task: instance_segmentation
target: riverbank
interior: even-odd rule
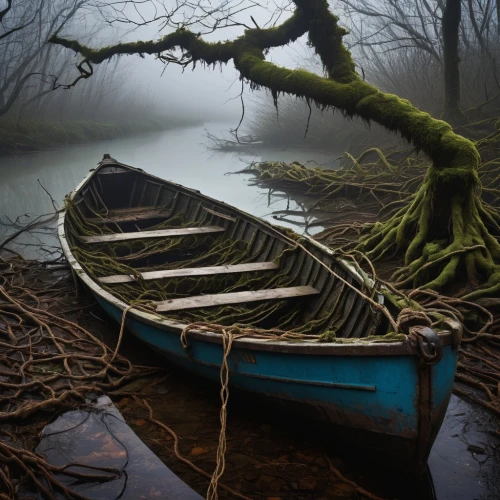
[[[116,354],[120,327],[108,318],[92,297],[81,288],[77,294],[68,266],[63,262],[49,265],[15,259],[0,266],[0,274],[4,283],[0,305],[0,330],[5,331],[0,350],[9,354],[0,379],[4,387],[1,398],[10,404],[1,406],[0,448],[21,459],[36,478],[43,478],[50,483],[50,471],[40,457],[31,462],[32,451],[38,443],[40,430],[61,411],[81,407],[83,395],[90,391],[108,394],[136,433],[180,478],[202,495],[207,491],[208,479],[179,458],[179,454],[210,475],[214,468],[219,436],[220,387],[172,366],[126,332]],[[433,500],[483,498],[496,498],[498,494],[498,451],[495,419],[483,410],[454,397],[430,458],[431,473],[418,485],[405,484],[397,477],[385,475],[375,468],[376,461],[351,449],[343,449],[306,420],[274,410],[270,406],[237,391],[230,390],[225,474],[220,482],[248,498],[263,500],[280,499],[308,500],[329,499],[406,499]],[[19,484],[27,470],[7,465],[5,469],[11,485]],[[220,500],[234,498],[221,489],[219,495]],[[15,436],[18,447],[10,446]]]
[[[0,156],[10,156],[22,153],[53,149],[64,145],[77,144],[116,139],[143,133],[156,132],[164,130],[200,125],[201,121],[183,119],[177,117],[169,119],[147,119],[125,122],[70,121],[44,121],[28,120],[17,123],[12,121],[0,120]]]

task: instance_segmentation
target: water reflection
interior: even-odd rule
[[[491,414],[482,409],[456,397],[452,396],[443,425],[434,445],[429,461],[429,466],[433,477],[438,500],[452,499],[457,500],[472,500],[500,499],[500,449],[498,441],[498,424]]]
[[[50,464],[60,467],[71,465],[67,470],[76,473],[97,476],[99,479],[87,480],[63,474],[56,474],[55,478],[70,490],[79,493],[92,500],[109,500],[113,499],[132,500],[142,499],[201,500],[202,498],[184,483],[153,454],[128,427],[120,413],[107,397],[100,397],[93,409],[87,411],[77,410],[65,413],[54,422],[43,429],[41,442],[35,451],[45,456]],[[56,498],[65,498],[59,494]]]

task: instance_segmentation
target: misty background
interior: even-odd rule
[[[123,56],[93,67],[93,75],[74,84],[82,57],[67,49],[46,42],[54,32],[96,48],[123,41],[154,40],[183,25],[210,41],[235,39],[247,28],[277,26],[291,15],[289,1],[221,0],[217,3],[170,0],[131,1],[71,0],[0,0],[0,130],[1,214],[14,218],[21,213],[41,213],[52,208],[50,200],[38,184],[38,178],[59,203],[106,151],[121,161],[200,190],[258,215],[269,216],[271,204],[282,202],[255,187],[248,187],[248,178],[223,175],[243,169],[249,162],[262,160],[301,161],[311,160],[335,169],[344,150],[356,155],[369,148],[408,148],[398,137],[373,124],[347,118],[332,109],[319,109],[311,102],[279,95],[276,107],[271,95],[264,90],[250,90],[247,81],[242,83],[232,63],[215,67],[169,64],[153,56]],[[445,105],[442,21],[444,2],[432,0],[330,0],[332,8],[349,32],[344,41],[352,53],[360,76],[385,91],[396,93],[437,117],[442,117]],[[498,125],[500,92],[497,58],[500,48],[500,2],[493,0],[462,0],[459,48],[460,62],[461,111],[469,123],[467,132],[484,136]],[[291,45],[270,50],[266,57],[277,64],[324,74],[323,68],[303,37]],[[242,97],[245,113],[237,138],[234,132],[242,117]],[[455,123],[461,134],[465,131],[461,123]]]
[[[214,67],[168,64],[152,56],[123,56],[93,67],[94,76],[79,81],[73,88],[65,89],[79,75],[76,66],[82,58],[69,50],[46,42],[55,33],[95,48],[124,41],[155,40],[182,25],[201,34],[206,41],[234,39],[248,27],[278,25],[291,15],[292,6],[286,1],[221,0],[217,3],[172,0],[128,1],[76,0],[0,0],[0,127],[4,137],[25,121],[111,123],[121,125],[120,131],[100,130],[91,135],[88,128],[78,130],[83,139],[109,138],[114,134],[147,131],[154,127],[144,127],[143,120],[155,120],[156,129],[212,122],[226,122],[228,130],[236,127],[242,115],[241,80],[231,64]],[[359,75],[383,90],[398,94],[437,117],[442,116],[444,107],[442,18],[444,3],[437,0],[329,0],[332,8],[349,32],[344,41],[353,54]],[[280,96],[277,109],[267,91],[249,89],[245,82],[242,96],[245,103],[245,118],[240,129],[249,139],[271,146],[331,150],[345,149],[351,151],[398,141],[377,127],[370,127],[359,120],[347,120],[333,110],[320,110],[301,100]],[[500,86],[496,59],[500,49],[500,3],[492,0],[463,0],[459,42],[461,90],[461,107],[469,122],[498,117]],[[272,49],[266,57],[277,64],[324,74],[321,65],[303,37],[289,46]],[[29,127],[21,130],[25,136],[42,133]],[[131,125],[123,131],[124,123]]]
[[[19,0],[4,17],[0,31],[0,117],[13,121],[30,119],[43,120],[86,120],[109,121],[133,120],[153,117],[184,121],[233,121],[237,124],[241,114],[239,75],[231,64],[220,67],[181,67],[174,64],[164,65],[152,56],[123,56],[93,67],[94,75],[69,89],[62,87],[72,82],[78,74],[75,67],[81,57],[69,50],[46,42],[52,33],[57,33],[97,48],[117,42],[156,39],[173,30],[172,26],[162,29],[162,20],[141,26],[134,25],[160,16],[163,2],[140,2],[136,8],[128,2],[106,2],[82,0]],[[243,26],[231,26],[206,35],[206,40],[213,41],[235,38],[243,32]],[[263,26],[272,16],[270,10],[252,8],[252,17]],[[288,64],[293,58],[288,50],[276,50],[270,58],[281,64]],[[234,17],[250,23],[250,15],[245,11]],[[0,0],[0,11],[8,6],[7,0]],[[176,1],[165,2],[167,8],[175,6]],[[284,11],[282,19],[290,14]]]

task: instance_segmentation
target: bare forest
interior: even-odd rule
[[[166,108],[157,106],[155,92],[148,83],[147,79],[136,75],[133,66],[129,62],[117,60],[96,68],[94,77],[69,91],[67,84],[75,67],[75,57],[60,47],[48,43],[48,38],[64,29],[87,42],[98,40],[102,43],[126,35],[126,31],[112,25],[102,15],[107,3],[88,0],[35,0],[5,1],[0,14],[0,128],[2,132],[1,151],[7,153],[53,146],[59,143],[87,141],[101,137],[109,138],[133,131],[149,130],[192,123],[195,119],[186,119],[179,113],[169,113]],[[71,123],[64,131],[61,123]]]
[[[480,134],[493,130],[499,116],[500,90],[498,59],[500,52],[499,3],[495,1],[471,0],[452,2],[419,0],[415,1],[371,0],[336,0],[329,3],[341,16],[342,22],[349,32],[343,39],[356,60],[357,70],[365,80],[385,91],[410,100],[415,106],[449,122],[458,127],[467,127],[470,134]],[[291,144],[328,150],[338,143],[346,150],[360,155],[368,146],[394,145],[398,138],[375,126],[370,128],[360,120],[345,121],[341,113],[326,112],[303,101],[284,96],[278,103],[279,113],[271,111],[272,96],[254,96],[254,114],[248,121],[246,131],[256,140],[262,140],[271,146],[284,146]],[[324,70],[315,57],[314,50],[303,41],[295,51],[294,62],[297,66],[321,75]],[[458,19],[445,15],[447,7]],[[455,23],[455,32],[446,27]]]

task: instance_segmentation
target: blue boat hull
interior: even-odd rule
[[[448,319],[437,333],[422,324],[416,314],[401,314],[400,304],[382,290],[357,266],[338,257],[334,251],[306,237],[291,238],[283,231],[237,209],[192,190],[155,177],[107,157],[69,195],[70,211],[60,213],[58,231],[62,249],[73,271],[93,293],[101,305],[114,320],[121,323],[123,311],[127,311],[126,324],[130,332],[174,363],[210,380],[219,381],[223,353],[221,336],[204,328],[189,330],[187,350],[179,340],[187,322],[204,320],[209,322],[210,314],[204,307],[264,300],[278,305],[279,313],[265,313],[250,308],[243,316],[231,315],[231,321],[249,323],[258,328],[279,327],[289,329],[311,327],[313,335],[290,341],[271,340],[254,335],[234,339],[229,357],[230,383],[233,387],[265,397],[278,404],[326,423],[331,432],[396,459],[396,463],[416,472],[422,471],[446,410],[453,384],[461,325]],[[244,287],[244,296],[224,286],[200,288],[195,295],[188,294],[175,303],[178,292],[164,290],[159,303],[153,288],[140,298],[153,301],[152,309],[129,308],[139,297],[134,287],[128,299],[113,285],[133,281],[136,274],[127,274],[132,269],[152,269],[139,288],[148,280],[161,280],[179,270],[183,278],[236,273],[228,267],[241,260],[261,268],[279,261],[279,272],[266,284]],[[167,238],[166,233],[145,230],[167,222],[178,215],[199,235],[215,229],[222,242],[238,254],[238,258],[213,262],[201,254],[213,244],[207,239],[187,256],[190,266],[171,270],[168,263],[184,257],[182,246],[167,257],[168,247],[128,253],[120,242],[150,238]],[[107,276],[98,257],[99,272],[88,274],[88,264],[73,255],[72,248],[85,250],[87,256],[99,256],[102,251],[113,260],[124,252],[123,259],[135,262],[126,275]],[[400,336],[385,335],[397,329],[388,316],[398,314]],[[336,342],[318,342],[318,335],[335,332]],[[247,250],[233,248],[234,242],[241,242]],[[274,302],[286,292],[287,303]],[[302,300],[304,289],[310,297]],[[177,235],[167,230],[169,239]],[[125,233],[118,237],[117,228]]]
[[[434,367],[421,363],[420,358],[411,352],[401,355],[383,355],[376,353],[372,355],[332,354],[325,355],[295,354],[281,350],[269,350],[233,348],[229,357],[230,383],[233,387],[269,397],[286,407],[328,423],[332,431],[347,439],[396,458],[403,467],[414,472],[423,470],[433,442],[443,419],[451,393],[457,358],[457,349],[449,343],[443,346],[443,357]],[[137,337],[177,365],[208,379],[219,381],[223,347],[218,343],[188,337],[189,351],[182,347],[178,331],[171,331],[127,316],[126,327]],[[95,294],[97,300],[107,313],[119,323],[122,318],[122,309]]]

